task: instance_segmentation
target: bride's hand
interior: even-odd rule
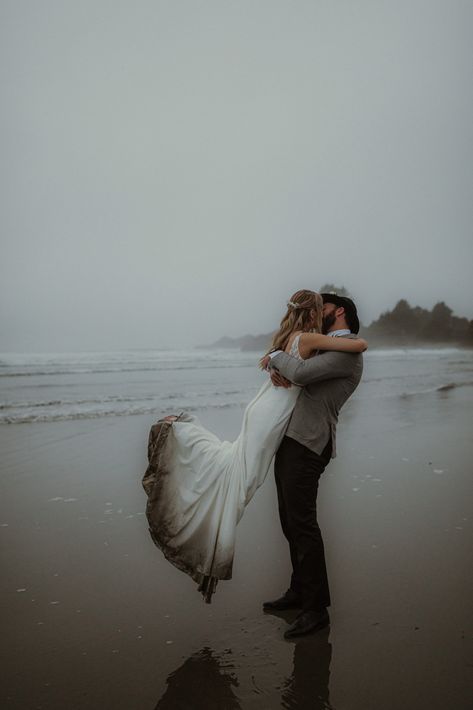
[[[268,370],[268,366],[271,359],[269,355],[266,355],[265,357],[261,359],[260,364],[261,369]]]
[[[293,384],[278,372],[272,369],[270,377],[272,382],[274,386],[279,387],[290,388]]]

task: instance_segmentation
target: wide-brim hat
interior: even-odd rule
[[[360,328],[360,324],[355,303],[350,298],[333,293],[322,293],[321,295],[324,303],[332,303],[338,307],[343,307],[345,310],[345,315],[348,326],[353,333],[357,334]]]

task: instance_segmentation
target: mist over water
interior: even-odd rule
[[[2,253],[0,288],[2,349],[17,351],[185,347],[247,333],[267,333],[279,322],[287,299],[297,290],[330,282],[347,287],[358,303],[362,322],[368,324],[402,298],[427,309],[443,299],[460,316],[473,317],[472,255],[473,113],[471,81],[473,5],[459,0],[427,0],[360,2],[261,0],[112,3],[96,0],[68,3],[5,0],[0,9],[3,90],[1,143],[4,173],[0,201]]]

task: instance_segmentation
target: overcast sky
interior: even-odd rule
[[[368,323],[403,297],[426,308],[443,299],[460,315],[473,318],[472,256],[473,170],[472,30],[473,4],[467,0],[54,0],[1,0],[1,240],[1,350],[68,350],[183,346],[212,341],[223,335],[268,332],[279,323],[287,298],[298,288],[318,289],[326,280],[347,287],[356,298],[362,321]]]

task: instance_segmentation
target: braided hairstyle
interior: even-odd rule
[[[274,335],[269,353],[278,350],[284,350],[287,346],[291,334],[296,331],[311,332],[321,332],[322,328],[322,318],[323,300],[320,294],[310,290],[302,289],[293,294],[287,304],[287,310],[280,323],[279,329]]]

